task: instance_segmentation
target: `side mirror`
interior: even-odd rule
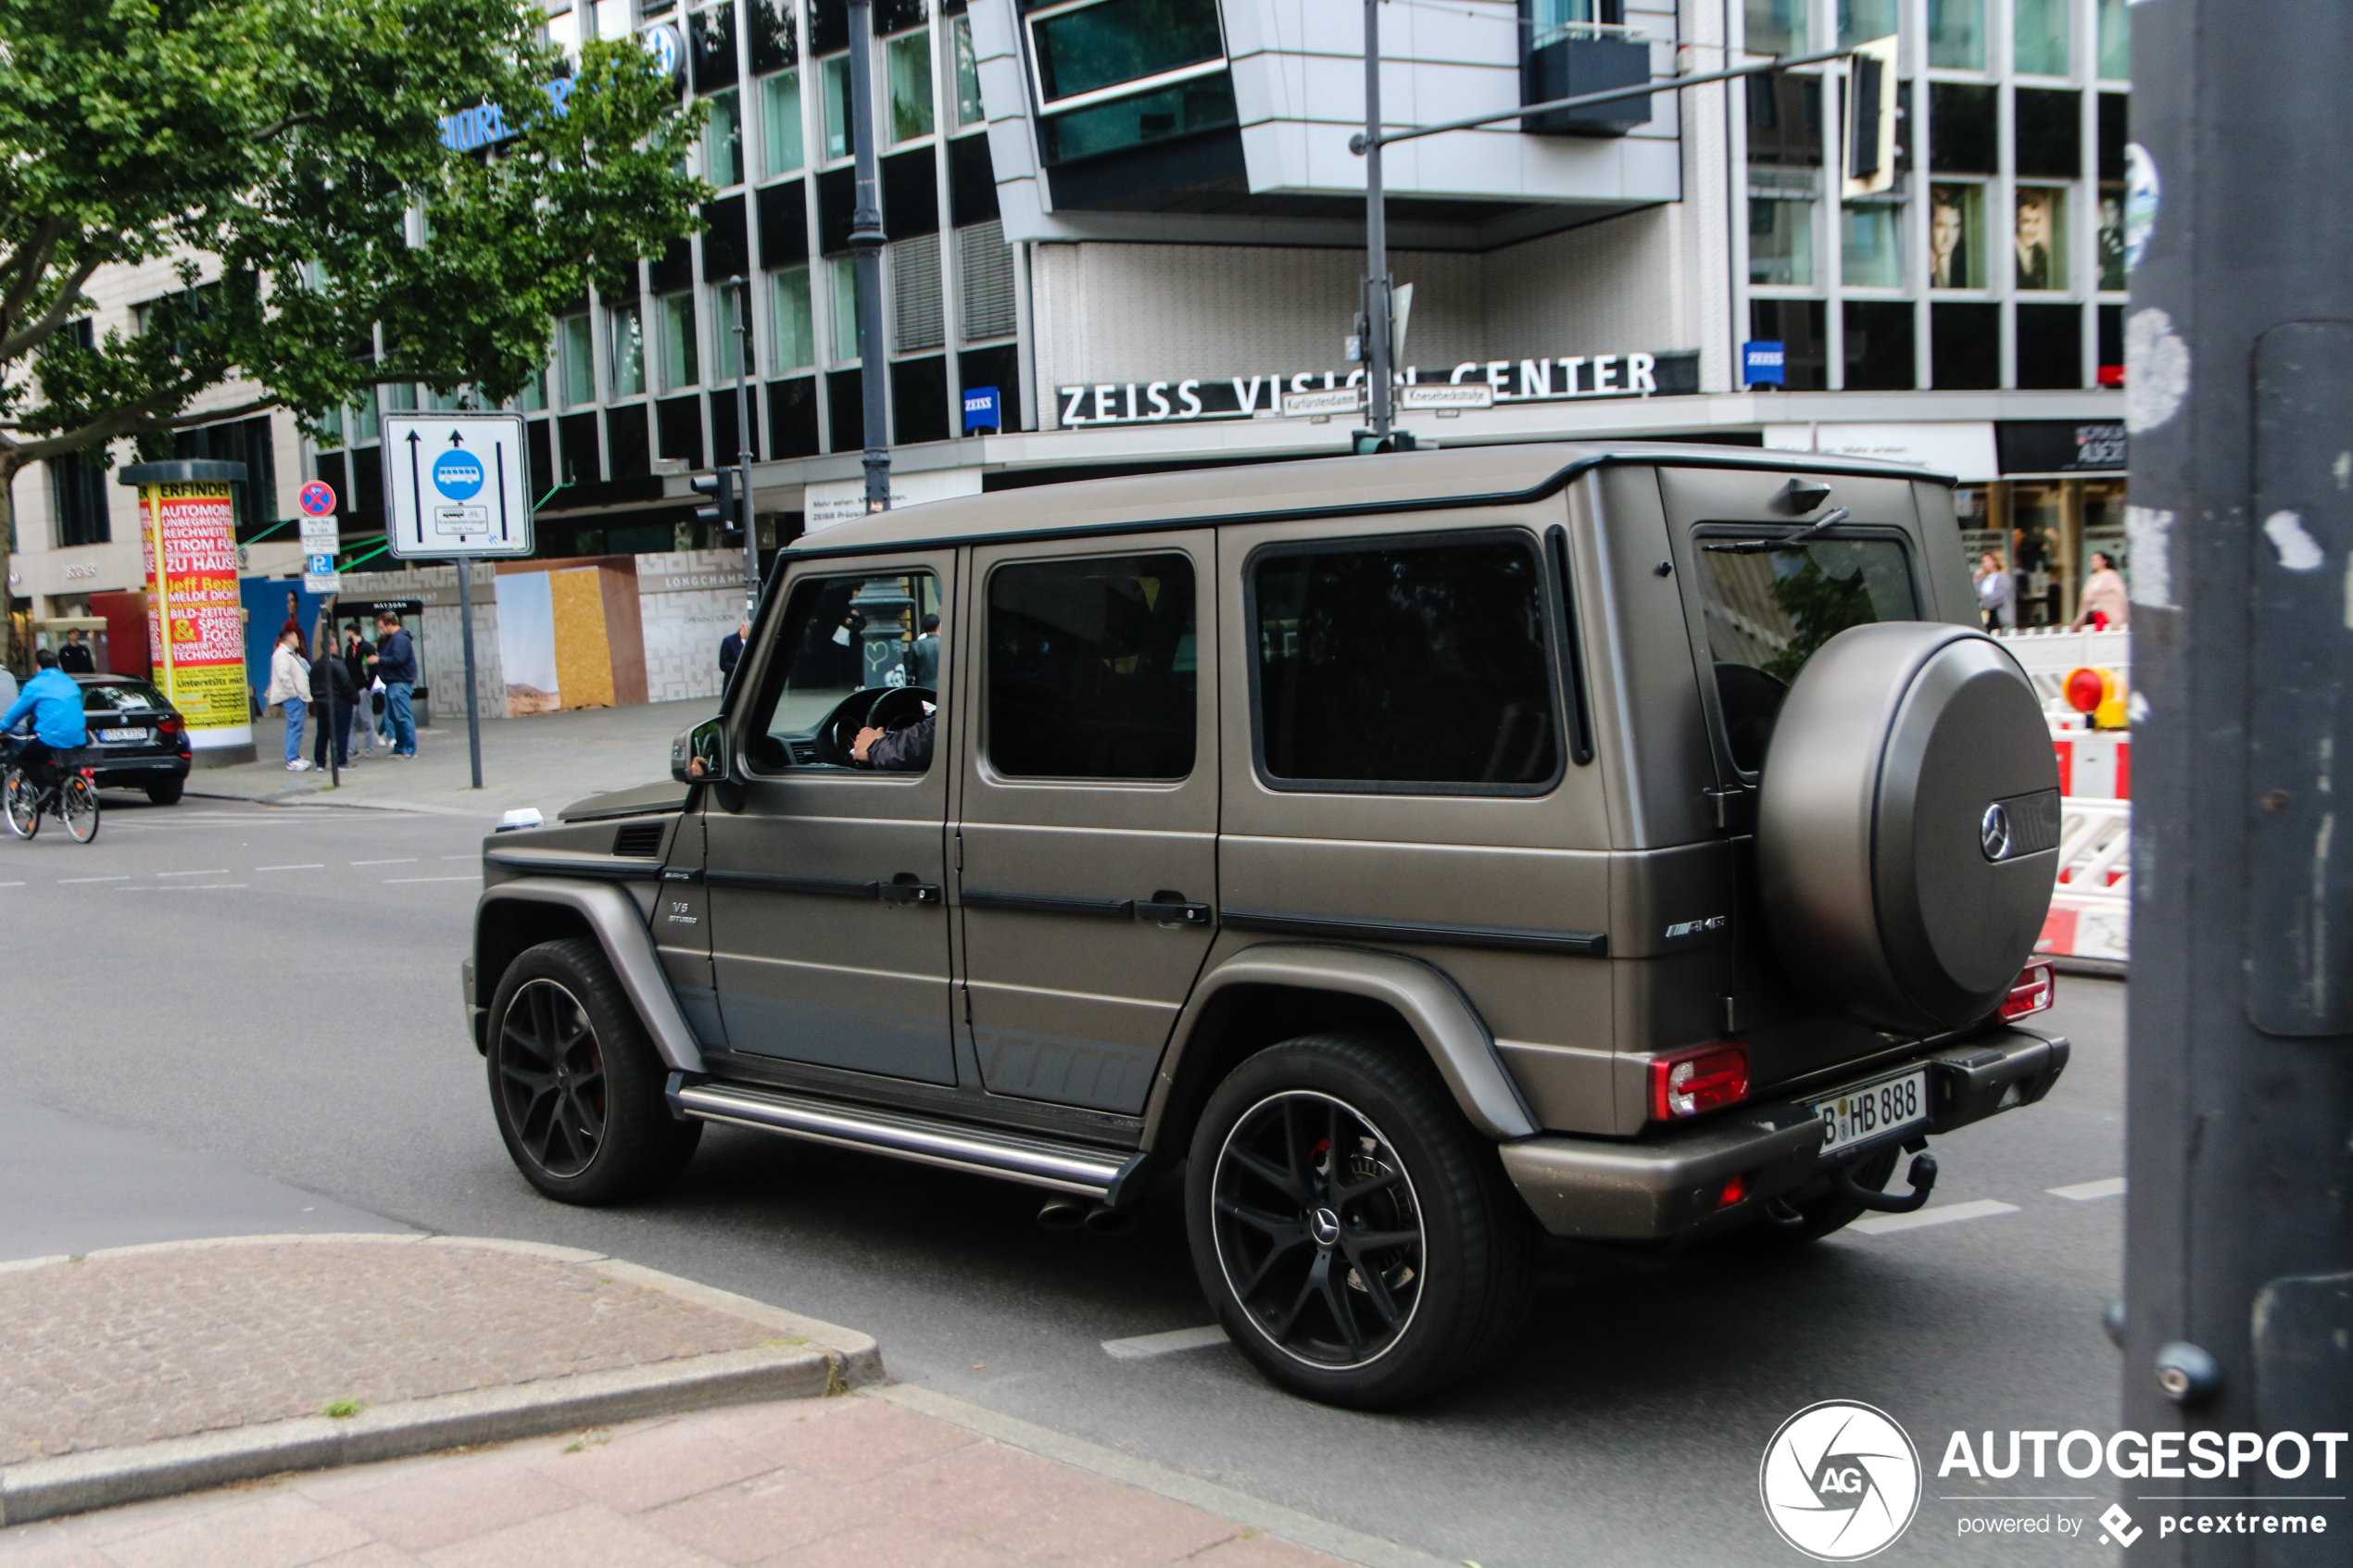
[[[681,734],[673,741],[672,751],[672,775],[678,782],[690,784],[727,782],[732,776],[723,720],[715,718],[704,721]]]

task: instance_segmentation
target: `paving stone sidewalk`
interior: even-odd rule
[[[802,1568],[1336,1568],[1339,1562],[1199,1508],[1004,1445],[875,1397],[785,1401],[664,1418],[464,1452],[283,1477],[241,1486],[0,1531],[0,1568],[294,1568],[319,1562],[344,1568],[584,1568],[770,1563]]]

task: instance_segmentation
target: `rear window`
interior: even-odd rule
[[[1542,567],[1532,538],[1488,535],[1277,550],[1260,557],[1251,576],[1256,645],[1255,691],[1261,766],[1270,781],[1302,787],[1383,789],[1404,793],[1533,793],[1550,787],[1562,770]]]
[[[169,703],[158,690],[147,683],[129,679],[83,684],[82,695],[85,712],[105,713],[149,709],[161,710],[169,709]]]
[[[1789,687],[1813,653],[1839,633],[1857,624],[1919,619],[1919,602],[1906,546],[1895,538],[1823,538],[1793,549],[1737,555],[1706,546],[1731,543],[1733,536],[1703,531],[1695,540],[1703,610],[1730,753],[1737,767],[1749,773],[1761,770],[1778,712]]]

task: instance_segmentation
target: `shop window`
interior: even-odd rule
[[[2019,87],[2015,94],[2016,172],[2021,176],[2071,180],[2082,177],[2082,169],[2081,94],[2075,92]]]
[[[1015,258],[1012,248],[1002,238],[1000,223],[993,220],[958,232],[963,295],[962,327],[966,342],[1012,335],[1017,331]]]
[[[705,465],[702,423],[702,399],[696,395],[659,400],[655,412],[661,458],[685,460],[690,468],[700,469]]]
[[[2020,291],[2064,290],[2070,286],[2067,249],[2066,192],[2065,188],[2020,185],[2015,192],[2014,236],[2012,248],[2015,286]]]
[[[1901,286],[1900,224],[1901,207],[1894,203],[1852,203],[1842,207],[1842,265],[1843,281],[1847,286],[1890,288]]]
[[[1929,62],[1933,69],[1985,69],[1985,0],[1927,0]]]
[[[893,439],[903,444],[943,441],[949,438],[949,394],[944,356],[900,361],[890,365],[889,379]]]
[[[1896,0],[1838,0],[1839,44],[1843,46],[1867,42],[1897,33],[1898,30]]]
[[[1984,187],[1974,183],[1939,183],[1931,186],[1930,236],[1930,286],[1933,289],[1978,289],[1991,285],[1985,260],[1987,250],[1984,219]]]
[[[1810,201],[1751,196],[1748,203],[1749,227],[1749,281],[1754,284],[1805,287],[1815,282],[1812,237],[1814,203]]]
[[[817,357],[810,289],[810,268],[803,264],[770,273],[772,326],[775,366],[782,370],[815,365]]]
[[[788,0],[749,0],[750,47],[752,69],[758,76],[797,66],[798,53],[793,13]]]
[[[820,448],[815,378],[803,376],[768,384],[769,425],[772,456],[777,459],[818,455]]]
[[[951,31],[956,90],[955,126],[961,129],[984,123],[985,115],[982,104],[976,56],[969,17],[955,18]]]
[[[2000,385],[2000,306],[1992,303],[1938,302],[1930,306],[1931,384],[1935,390],[1994,390]]]
[[[2022,389],[2077,389],[2087,384],[2082,372],[2082,310],[2081,306],[2021,304],[2016,307],[2017,330],[2016,348],[2017,385]]]
[[[736,84],[738,72],[735,37],[735,6],[732,0],[698,12],[689,17],[688,38],[691,71],[695,92],[705,94]]]
[[[711,94],[708,101],[708,117],[703,134],[704,177],[711,185],[723,189],[740,183],[743,178],[742,138],[738,92],[732,89]]]
[[[107,473],[77,454],[46,461],[54,504],[55,545],[60,548],[106,544],[111,541],[105,490]]]
[[[585,313],[564,317],[557,325],[557,357],[563,400],[567,406],[582,406],[595,402],[595,382],[590,319]]]
[[[1745,48],[1751,53],[1793,56],[1808,52],[1807,0],[1745,0],[1744,12]]]
[[[764,176],[771,179],[796,172],[803,166],[804,157],[799,70],[787,69],[764,79],[760,85]]]
[[[605,420],[606,446],[610,478],[616,481],[648,477],[651,472],[648,414],[642,404],[609,410]]]
[[[1198,696],[1194,575],[1190,560],[1179,553],[1005,564],[989,576],[987,640],[987,754],[997,771],[1013,777],[1175,780],[1189,776],[1195,762]]]
[[[1064,113],[1039,122],[1038,131],[1047,163],[1058,164],[1204,131],[1233,126],[1239,121],[1229,76],[1223,71],[1159,91]]]
[[[1987,175],[1997,173],[1996,89],[1987,85],[1937,82],[1930,83],[1930,163],[1931,171]]]
[[[2097,75],[2108,80],[2128,80],[2131,75],[2131,60],[2129,10],[2131,0],[2097,0]]]
[[[1048,104],[1166,74],[1224,57],[1215,0],[1097,0],[1031,21],[1031,37],[1042,101]]]
[[[1806,169],[1818,168],[1822,162],[1823,128],[1821,119],[1820,78],[1780,72],[1749,77],[1746,84],[1747,159],[1750,164]]]
[[[2071,71],[2071,0],[2016,0],[2013,27],[2013,58],[2015,69],[2021,74],[2067,77]]]
[[[893,302],[893,351],[900,354],[930,350],[945,346],[945,328],[938,238],[936,233],[894,242],[887,248],[887,265]]]
[[[902,143],[931,134],[935,128],[930,38],[927,29],[890,39],[887,44],[888,120],[891,143]]]
[[[1842,306],[1844,344],[1844,384],[1847,390],[1882,391],[1913,389],[1916,383],[1914,306],[1903,301],[1846,301]]]
[[[1820,391],[1827,387],[1826,307],[1822,300],[1752,300],[1750,335],[1753,340],[1783,343],[1786,391]]]
[[[661,321],[661,388],[666,392],[697,385],[700,380],[696,302],[692,291],[661,296],[658,302]]]

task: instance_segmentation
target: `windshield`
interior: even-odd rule
[[[1905,546],[1895,538],[1823,538],[1796,548],[1743,555],[1705,548],[1728,538],[1698,539],[1702,604],[1730,750],[1736,766],[1745,772],[1760,771],[1780,704],[1794,678],[1815,651],[1843,630],[1877,621],[1919,619],[1919,603]]]
[[[98,714],[168,709],[169,703],[154,686],[143,682],[122,680],[82,684],[84,712]]]

